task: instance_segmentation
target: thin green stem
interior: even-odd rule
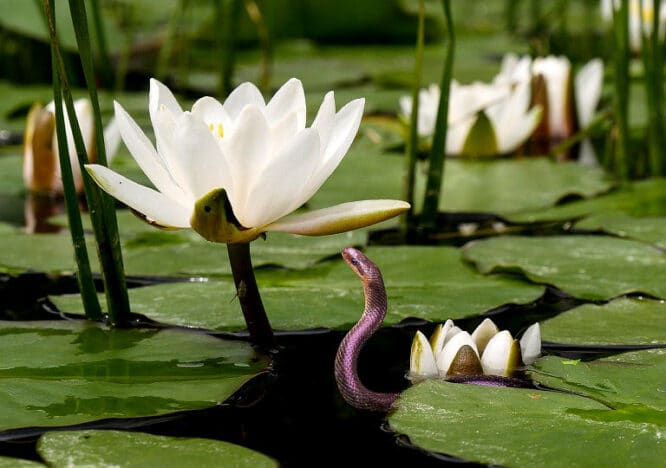
[[[53,77],[53,87],[55,114],[55,123],[58,143],[58,147],[53,149],[58,151],[65,202],[73,248],[77,265],[77,280],[86,316],[91,320],[101,320],[102,312],[92,274],[89,260],[78,202],[78,198],[69,155],[69,150],[62,104],[63,102],[61,84],[55,63],[56,57],[55,45],[52,43],[51,50]],[[45,0],[44,5],[47,21],[55,26],[55,11],[50,0]]]
[[[72,95],[55,31],[55,23],[49,20],[49,33],[54,52],[54,64],[60,79],[65,103],[84,183],[84,189],[90,212],[105,289],[110,323],[117,324],[125,319],[129,314],[129,302],[126,287],[114,206],[112,200],[104,195],[92,181],[85,170],[84,165],[88,163],[87,153],[74,107]],[[80,30],[77,37],[84,73],[88,82],[97,132],[96,141],[99,162],[105,164],[104,142],[96,91],[92,79],[92,58],[89,41],[83,44],[79,41]],[[70,2],[70,8],[75,24],[84,24],[87,34],[87,23],[85,19],[81,21],[81,12],[85,13],[85,9],[81,10],[82,2],[73,5]],[[44,0],[45,10],[51,13],[51,1]]]
[[[445,159],[449,101],[450,84],[452,73],[455,45],[455,36],[450,5],[450,0],[442,0],[446,20],[448,41],[446,45],[444,66],[440,86],[440,98],[436,120],[432,146],[429,158],[429,165],[420,226],[425,231],[434,230],[436,226],[440,195],[443,180]]]
[[[660,46],[659,14],[660,0],[652,0],[653,15],[650,34],[645,28],[641,21],[642,55],[645,72],[645,80],[648,114],[648,160],[649,174],[653,176],[661,176],[666,174],[664,160],[664,149],[666,142],[663,107],[664,103],[663,82],[663,52]],[[640,1],[641,19],[643,16],[643,3]]]
[[[260,88],[264,94],[268,94],[270,86],[271,71],[272,65],[272,52],[271,31],[257,2],[253,0],[244,0],[245,8],[256,29],[261,51],[262,63],[260,81]],[[265,7],[267,12],[272,12],[273,6],[266,2]],[[232,0],[235,4],[238,0]]]
[[[619,9],[614,8],[613,20],[614,40],[615,44],[614,51],[615,78],[614,83],[614,105],[616,124],[616,139],[614,168],[617,175],[624,181],[630,177],[629,142],[629,81],[629,64],[630,56],[628,22],[628,0],[621,0]]]
[[[98,61],[104,86],[109,89],[113,87],[114,74],[111,68],[111,61],[106,38],[106,34],[102,17],[101,9],[99,0],[90,0],[91,10],[95,36],[98,52]]]
[[[240,305],[245,319],[251,342],[255,345],[265,350],[271,349],[275,345],[275,341],[272,328],[265,311],[260,295],[251,261],[250,248],[250,243],[235,243],[227,245],[229,259]]]
[[[425,8],[425,0],[419,0],[419,6],[416,47],[415,56],[414,77],[412,91],[412,105],[409,124],[409,133],[405,149],[405,155],[406,163],[404,185],[403,199],[414,206],[414,192],[419,133],[418,132],[418,117],[420,105],[419,96],[422,79],[423,58],[424,50]],[[402,218],[403,227],[406,232],[412,229],[413,219],[413,209],[409,209]]]

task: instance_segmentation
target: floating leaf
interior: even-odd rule
[[[534,282],[551,284],[577,297],[592,300],[604,300],[634,292],[641,292],[662,298],[666,297],[666,284],[663,280],[666,270],[666,257],[662,251],[643,243],[609,237],[573,235],[569,236],[535,237],[504,236],[468,243],[464,249],[465,258],[474,263],[482,273],[501,272],[521,272]]]
[[[434,321],[472,316],[508,303],[527,303],[535,300],[543,294],[544,288],[499,275],[490,277],[482,276],[460,260],[460,250],[450,247],[370,247],[365,252],[381,268],[386,283],[389,305],[385,324],[395,324],[406,318],[413,317]],[[282,274],[273,270],[258,272],[258,281],[267,312],[274,328],[281,330],[295,330],[321,327],[336,328],[348,328],[359,319],[364,305],[362,283],[341,259],[302,272]],[[245,325],[236,300],[236,292],[231,280],[193,283],[172,283],[129,290],[133,312],[142,313],[157,321],[173,324],[223,330],[244,330]],[[50,297],[60,309],[69,312],[83,313],[79,295]]]
[[[537,361],[531,366],[530,375],[533,379],[547,386],[587,396],[617,410],[611,413],[583,413],[578,415],[613,426],[613,422],[639,422],[657,424],[666,429],[666,381],[664,377],[666,370],[666,349],[652,349],[625,353],[588,362],[581,362],[574,366],[565,365],[560,357],[548,356]],[[653,433],[662,447],[666,449],[666,438]]]
[[[200,438],[185,438],[161,436],[135,432],[104,430],[50,432],[45,434],[38,440],[37,451],[50,466],[115,466],[150,467],[216,466],[253,467],[278,467],[277,462],[262,454],[244,447],[227,442]]]
[[[562,163],[543,158],[530,158],[514,160],[470,161],[451,159],[447,163],[439,206],[440,210],[450,212],[486,212],[499,214],[503,216],[521,211],[546,208],[554,205],[563,198],[569,196],[591,197],[607,191],[612,187],[612,183],[601,169],[586,168],[572,162]]]
[[[653,244],[658,247],[666,250],[666,217],[654,217],[638,218],[616,213],[608,213],[606,214],[598,214],[590,216],[575,224],[576,229],[595,230],[602,230],[606,232],[620,237],[633,239]]]
[[[35,426],[49,427],[76,424],[107,418],[127,418],[159,415],[177,411],[209,407],[225,400],[246,382],[265,368],[265,361],[257,357],[249,345],[239,342],[227,342],[204,334],[173,330],[130,329],[126,330],[107,328],[85,321],[41,321],[37,322],[0,322],[0,353],[3,357],[0,373],[0,391],[4,396],[0,403],[0,431]]]
[[[576,395],[527,389],[501,388],[456,384],[438,380],[430,380],[410,388],[399,397],[394,413],[388,418],[392,431],[407,435],[412,443],[421,449],[451,455],[470,461],[492,465],[557,467],[566,466],[613,466],[660,465],[666,455],[666,440],[663,435],[666,425],[663,420],[656,422],[650,417],[624,418],[620,411],[613,410],[596,401]]]
[[[646,180],[630,183],[613,192],[599,197],[567,203],[547,209],[508,214],[508,218],[515,222],[528,222],[553,221],[573,219],[589,215],[593,213],[614,212],[621,212],[635,217],[656,216],[666,216],[666,178],[652,178]]]
[[[662,301],[620,298],[604,305],[584,304],[541,323],[542,340],[568,344],[605,345],[666,344],[666,303]]]
[[[22,459],[0,456],[0,468],[28,468],[45,467],[46,465],[34,461]]]

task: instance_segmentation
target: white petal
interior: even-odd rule
[[[446,143],[446,154],[454,155],[458,155],[462,154],[464,144],[471,129],[476,122],[477,118],[476,114],[471,116],[471,117],[458,122],[454,124],[450,124],[447,128]]]
[[[241,213],[235,213],[242,225],[246,227],[259,227],[269,224],[290,213],[302,205],[308,198],[304,197],[300,188],[304,180],[308,180],[316,166],[319,153],[319,135],[315,129],[303,129],[289,144],[281,153],[272,156],[261,169],[257,169],[257,173],[249,184],[247,199]]]
[[[206,96],[196,101],[192,107],[192,114],[204,122],[209,126],[209,130],[218,138],[223,138],[231,132],[233,128],[233,124],[230,118],[221,103],[212,97]]]
[[[115,116],[119,131],[125,144],[133,157],[145,174],[158,190],[170,198],[176,200],[184,198],[184,193],[174,180],[166,168],[163,161],[159,156],[151,143],[136,123],[116,101],[114,104]]]
[[[224,188],[229,191],[234,190],[231,180],[230,172],[227,162],[223,156],[222,151],[205,123],[189,112],[184,112],[178,120],[173,138],[173,146],[174,158],[171,162],[171,166],[174,176],[179,182],[185,191],[189,193],[195,201],[215,188]]]
[[[345,106],[337,113],[334,119],[333,127],[326,148],[321,148],[321,154],[323,158],[320,162],[319,166],[306,183],[302,197],[307,200],[314,195],[337,167],[353,142],[359,127],[363,113],[364,99],[356,99]]]
[[[105,150],[107,160],[107,164],[111,164],[116,154],[122,140],[117,122],[116,122],[115,118],[112,118],[107,125],[104,130],[104,134]]]
[[[265,102],[261,93],[255,85],[248,82],[243,83],[233,90],[224,102],[224,109],[232,120],[234,120],[238,118],[245,107],[249,105],[255,106],[261,109],[265,108]]]
[[[326,148],[328,144],[333,127],[336,113],[335,106],[334,91],[328,91],[325,96],[313,122],[311,128],[316,128],[320,134],[320,143],[322,148]]]
[[[335,206],[300,214],[292,215],[281,219],[265,227],[265,231],[273,231],[286,232],[303,235],[328,235],[348,231],[367,226],[380,222],[398,215],[409,209],[410,205],[404,201],[394,200],[366,200],[340,204]]]
[[[410,357],[410,370],[409,374],[411,379],[427,378],[439,376],[434,354],[431,347],[424,334],[417,330],[412,343]]]
[[[603,61],[600,59],[593,59],[586,64],[576,75],[574,89],[575,94],[577,115],[579,127],[584,128],[590,123],[600,99],[603,80]]]
[[[183,112],[181,107],[168,87],[157,80],[153,78],[150,79],[149,104],[149,111],[152,118],[155,111],[156,111],[163,107],[167,109],[173,114],[177,115]]]
[[[569,60],[565,57],[559,57],[549,56],[544,58],[535,59],[533,63],[533,71],[535,75],[540,74],[544,76],[548,98],[548,122],[551,137],[560,138],[566,138],[568,130],[568,116],[566,115],[567,103],[570,98],[569,93],[569,79],[571,64]]]
[[[90,155],[91,149],[94,145],[95,133],[94,120],[92,112],[92,107],[89,100],[81,98],[75,101],[74,104],[76,116],[80,127],[86,149],[86,153]]]
[[[430,339],[430,344],[434,354],[437,355],[441,352],[446,342],[448,333],[454,326],[453,320],[448,319],[444,324],[440,324],[437,326]]]
[[[499,332],[499,330],[495,323],[490,319],[486,317],[476,328],[473,332],[471,336],[473,340],[477,346],[479,353],[483,354],[488,342]]]
[[[484,352],[481,357],[481,362],[483,369],[485,375],[493,375],[508,376],[513,371],[512,366],[512,354],[514,351],[514,340],[509,331],[503,330],[495,335],[487,344]]]
[[[523,363],[527,365],[531,364],[541,355],[541,336],[539,323],[537,322],[530,326],[525,332],[521,338],[520,345]]]
[[[599,167],[600,165],[596,152],[590,140],[588,139],[583,139],[580,144],[578,159],[579,164],[589,167]]]
[[[249,194],[257,179],[260,178],[270,158],[270,130],[262,110],[252,104],[244,109],[235,123],[236,125],[234,132],[229,137],[222,140],[223,152],[230,170],[233,189],[228,195],[235,214],[244,227],[257,227],[252,224],[246,224],[252,219],[245,216],[245,209],[255,210],[249,205]]]
[[[296,111],[297,119],[297,127],[300,129],[305,128],[306,112],[306,104],[304,91],[301,81],[295,78],[291,78],[278,90],[266,106],[266,114],[269,125],[282,119],[286,115]]]
[[[446,376],[453,361],[460,348],[466,345],[470,346],[474,351],[478,358],[478,351],[474,342],[468,332],[463,331],[454,335],[445,345],[441,352],[436,357],[437,365],[440,376]]]
[[[189,221],[191,213],[191,208],[186,207],[159,192],[136,183],[120,175],[101,165],[86,165],[86,168],[91,176],[102,189],[131,208],[144,215],[148,221],[163,227],[176,228],[188,228],[190,225]]]
[[[290,144],[296,136],[304,128],[298,126],[299,115],[295,111],[286,115],[271,127],[270,131],[271,135],[271,143],[270,154],[276,154],[284,150],[288,144]]]

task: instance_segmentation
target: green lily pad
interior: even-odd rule
[[[0,468],[12,468],[16,467],[21,468],[29,468],[43,467],[47,466],[41,463],[29,460],[8,457],[0,456]]]
[[[662,249],[666,249],[666,217],[650,217],[640,218],[624,215],[620,213],[606,213],[593,215],[582,220],[575,224],[576,229],[597,230],[602,230],[620,237],[643,241],[654,245]]]
[[[499,214],[503,216],[520,211],[551,207],[566,196],[591,197],[607,191],[612,187],[612,182],[601,169],[583,167],[574,162],[557,162],[544,158],[527,158],[523,159],[484,161],[469,161],[454,159],[447,159],[443,186],[439,206],[441,211],[466,212],[487,212]]]
[[[554,285],[576,297],[592,300],[604,300],[630,293],[643,293],[662,298],[666,298],[666,284],[663,280],[666,270],[666,256],[662,251],[640,242],[601,236],[569,236],[535,237],[504,236],[468,243],[464,249],[464,255],[467,260],[474,263],[481,273],[504,272],[520,272],[534,282]]]
[[[542,339],[559,343],[597,345],[626,345],[649,344],[666,344],[666,303],[662,301],[657,301],[645,299],[636,299],[620,298],[603,305],[585,304],[568,311],[548,320],[541,322],[541,331]]]
[[[626,184],[619,189],[608,194],[594,198],[567,203],[547,209],[508,214],[509,220],[516,222],[532,222],[565,220],[579,218],[593,213],[614,212],[620,212],[634,217],[659,216],[666,216],[666,178],[652,178],[645,180]]]
[[[666,423],[662,420],[622,418],[622,412],[609,408],[594,400],[571,394],[528,389],[500,388],[457,384],[436,380],[429,380],[410,388],[401,395],[389,420],[391,430],[408,436],[413,444],[422,449],[451,455],[470,461],[493,465],[558,467],[565,466],[614,466],[659,465],[666,456],[666,440],[663,436]]]
[[[548,356],[535,362],[530,369],[530,375],[534,380],[553,388],[574,392],[591,398],[615,409],[615,413],[583,414],[584,417],[593,418],[601,422],[610,423],[624,421],[651,423],[666,427],[666,382],[664,378],[666,370],[666,349],[662,348],[625,353],[589,362],[579,362],[575,363],[553,356]],[[660,443],[666,446],[666,441],[662,435]]]
[[[40,437],[37,448],[39,454],[51,466],[120,466],[147,467],[219,466],[220,465],[239,467],[278,467],[277,462],[267,456],[247,448],[227,442],[200,438],[188,438],[168,437],[135,432],[104,430],[49,432]]]
[[[249,345],[239,342],[228,342],[202,334],[176,330],[110,329],[86,321],[47,321],[43,322],[0,322],[0,353],[4,357],[0,375],[0,390],[4,397],[0,403],[1,420],[0,431],[34,426],[49,427],[77,424],[107,418],[128,418],[158,415],[183,410],[207,408],[225,400],[246,382],[266,368],[266,361],[257,357]]]
[[[385,324],[392,325],[411,317],[435,321],[473,316],[508,303],[527,303],[535,300],[543,294],[544,288],[500,275],[487,277],[476,272],[461,260],[459,250],[451,247],[370,247],[365,252],[381,268],[386,284],[389,306]],[[282,274],[273,270],[258,271],[258,282],[267,313],[274,328],[280,330],[295,330],[322,327],[347,329],[361,317],[364,301],[361,281],[341,259],[294,274]],[[237,330],[245,328],[232,280],[212,281],[194,283],[171,283],[130,290],[130,300],[133,311],[165,323],[221,330]],[[60,310],[72,313],[84,313],[79,295],[50,297]]]

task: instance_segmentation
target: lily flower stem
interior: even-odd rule
[[[228,243],[227,248],[234,281],[238,297],[252,343],[262,349],[268,350],[275,346],[273,331],[265,311],[258,288],[251,261],[250,248],[250,243]]]
[[[425,231],[433,231],[436,226],[440,195],[443,184],[448,116],[449,98],[455,47],[455,36],[450,4],[450,0],[442,0],[447,26],[448,40],[445,52],[445,58],[440,88],[441,92],[435,126],[435,131],[430,155],[426,187],[420,223],[420,227]]]

